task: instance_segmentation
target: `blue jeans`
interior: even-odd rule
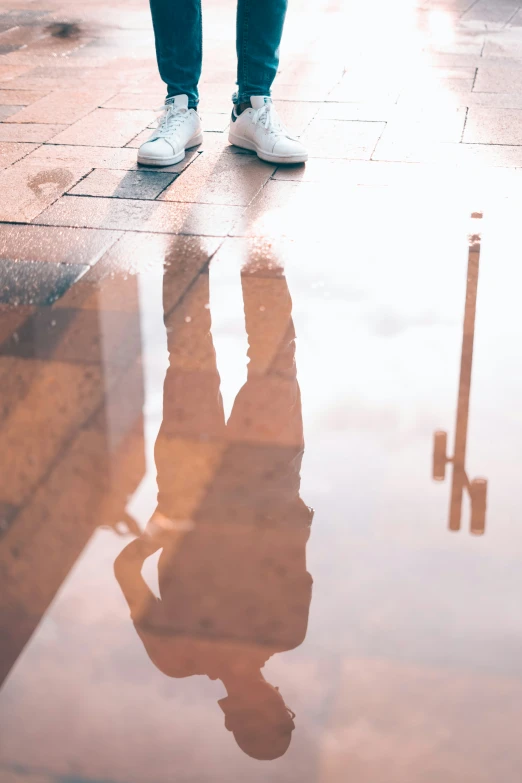
[[[167,98],[180,94],[188,95],[190,108],[197,108],[199,99],[198,88],[202,64],[202,19],[201,0],[150,0],[155,37],[157,60],[161,78],[168,86]],[[279,63],[279,50],[287,7],[287,0],[238,0],[237,13],[236,45],[238,62],[237,81],[238,89],[232,98],[235,104],[247,102],[251,96],[269,96]]]

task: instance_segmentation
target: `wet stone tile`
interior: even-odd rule
[[[126,292],[130,281],[135,284],[136,275],[144,275],[163,270],[163,299],[166,312],[173,308],[196,277],[208,263],[220,244],[220,238],[210,238],[127,232],[57,303],[55,307],[109,310],[126,312],[135,310],[136,306]]]
[[[30,70],[30,66],[18,65],[8,65],[0,64],[0,83],[9,82]]]
[[[125,146],[129,148],[138,149],[142,144],[150,139],[151,135],[151,131],[148,127],[136,136],[129,142]]]
[[[177,174],[145,170],[140,170],[124,172],[117,170],[96,169],[79,183],[69,192],[73,195],[113,197],[114,198],[145,199],[155,199],[176,178]]]
[[[279,84],[276,82],[274,87],[273,94],[275,100],[280,101],[307,101],[318,102],[326,100],[331,86],[327,84],[309,86],[308,84],[290,85]]]
[[[300,136],[305,130],[310,123],[316,116],[321,106],[317,102],[301,101],[281,100],[277,102],[277,110],[279,115],[292,134]]]
[[[154,116],[150,111],[123,111],[108,109],[96,109],[85,117],[53,138],[55,144],[100,146],[105,147],[121,147],[127,143],[141,131],[149,125]]]
[[[0,172],[0,191],[3,197],[0,201],[0,221],[23,222],[29,222],[86,174],[89,169],[60,166],[40,165],[27,158]]]
[[[171,166],[161,167],[161,173],[174,173],[179,174],[186,170],[188,166],[195,162],[202,151],[203,147],[199,147],[194,149],[187,151],[184,159],[180,162]],[[135,169],[139,171],[157,171],[157,167],[149,167],[138,164],[135,157],[132,169]],[[135,151],[134,156],[136,156]]]
[[[23,158],[37,148],[36,144],[23,143],[19,142],[0,142],[0,169],[6,168],[12,164]]]
[[[485,60],[483,65],[478,67],[477,74],[473,89],[474,92],[497,93],[522,93],[522,69],[519,67],[507,67],[502,65],[492,64]]]
[[[387,143],[383,141],[378,144],[372,157],[373,161],[388,161],[397,162],[463,165],[477,164],[487,167],[522,167],[522,146],[508,145],[476,144],[466,143],[462,144],[440,143]]]
[[[0,355],[31,359],[50,359],[67,363],[102,364],[107,367],[126,366],[136,355],[136,348],[140,343],[140,332],[139,319],[136,312],[104,311],[102,319],[98,310],[59,308],[42,307],[26,320],[13,336],[0,346]]]
[[[282,237],[305,236],[309,239],[319,236],[338,236],[343,234],[346,218],[351,208],[348,196],[354,197],[355,188],[351,182],[342,183],[338,181],[334,189],[327,183],[299,182],[270,180],[248,207],[242,218],[231,231],[232,236],[265,237]]]
[[[18,112],[22,107],[20,106],[12,105],[8,106],[4,106],[0,105],[0,122],[4,121],[12,115]]]
[[[441,107],[420,109],[397,107],[395,114],[387,123],[386,127],[381,137],[381,144],[394,142],[413,143],[418,141],[427,142],[460,142],[466,117],[466,109],[462,107],[445,109]]]
[[[246,206],[263,186],[275,170],[275,165],[262,161],[255,156],[233,155],[222,153],[203,152],[182,177],[177,180],[160,196],[160,200]]]
[[[169,203],[122,199],[93,198],[88,199],[77,196],[65,196],[37,219],[40,225],[57,225],[168,233],[193,234],[207,236],[225,236],[230,230],[243,211],[240,207],[217,205]]]
[[[124,110],[136,110],[151,109],[162,105],[163,101],[163,97],[159,97],[158,93],[135,93],[119,92],[103,104],[104,108]]]
[[[0,224],[0,260],[4,259],[20,261],[36,261],[59,264],[94,265],[107,249],[116,242],[121,235],[119,232],[88,229],[81,229],[28,225],[18,225]]]
[[[395,103],[400,93],[399,87],[391,87],[377,79],[370,83],[360,83],[357,79],[345,77],[333,88],[326,98],[320,99],[322,100],[337,102],[359,103],[364,102],[380,103],[382,102]]]
[[[397,109],[396,103],[331,103],[325,103],[317,109],[317,118],[323,120],[341,120],[383,122],[387,121],[393,116]]]
[[[3,259],[0,266],[0,303],[13,306],[28,305],[50,305],[64,294],[87,270],[87,266],[61,264],[57,265],[30,261],[11,261]]]
[[[462,19],[465,23],[476,22],[486,25],[490,28],[496,25],[503,26],[509,22],[519,8],[519,3],[514,0],[501,0],[501,2],[491,2],[491,0],[479,0],[475,3],[471,3],[468,10],[462,15]]]
[[[474,107],[469,109],[466,120],[463,138],[464,143],[479,143],[497,145],[522,145],[522,110],[516,109],[506,109],[478,108]]]
[[[13,142],[18,142],[41,143],[49,140],[64,130],[65,125],[43,124],[14,124],[0,123],[0,141]]]
[[[72,125],[97,108],[111,95],[112,90],[57,90],[26,107],[19,111],[10,121],[16,123],[32,123]]]
[[[351,168],[353,163],[348,160],[317,158],[310,158],[305,165],[279,166],[273,177],[274,180],[282,180],[302,182],[312,182],[329,181],[333,182],[346,181],[350,176]]]
[[[4,89],[0,89],[0,106],[8,106],[12,105],[19,106],[27,106],[39,100],[45,96],[46,92],[44,91],[16,90]]]
[[[343,121],[327,120],[314,120],[307,129],[303,137],[303,141],[309,148],[310,157],[322,157],[346,159],[370,159],[377,143],[385,128],[385,123],[377,122]]]
[[[39,148],[31,157],[31,161],[40,161],[46,164],[81,166],[85,166],[87,170],[94,168],[102,168],[128,170],[137,167],[135,150],[103,147],[89,146],[55,145],[54,142]]]
[[[28,318],[33,314],[35,308],[32,306],[18,306],[14,307],[9,305],[0,304],[0,345],[10,338],[25,321]]]
[[[94,365],[82,366],[78,364],[32,360],[28,361],[22,358],[3,354],[1,363],[0,374],[4,396],[2,431],[4,448],[0,454],[0,473],[3,479],[0,485],[0,500],[10,505],[23,505],[37,484],[45,475],[69,440],[101,402],[103,391],[103,377]],[[32,525],[38,529],[40,520],[33,513]],[[19,529],[17,524],[9,531],[16,535]]]
[[[32,47],[42,35],[41,29],[36,26],[17,26],[5,31],[0,32],[0,46],[5,48],[5,54],[11,53],[19,50],[23,48],[24,52],[20,52],[20,62],[24,65],[24,59],[27,63],[27,47],[31,46],[31,51],[34,51]]]
[[[120,81],[129,77],[125,74],[114,71],[109,73],[99,68],[86,69],[67,67],[58,68],[10,66],[11,71],[2,80],[2,74],[0,69],[0,82],[8,80],[13,89],[43,90],[52,91],[58,87],[74,89],[80,86],[87,90],[95,80],[97,86],[117,91]],[[16,67],[17,73],[13,72]]]
[[[22,47],[22,44],[4,44],[0,43],[0,55],[8,54],[12,52],[16,51]]]
[[[22,9],[10,10],[5,13],[0,14],[0,29],[8,29],[15,27],[35,24],[46,17],[50,12],[46,10],[37,10],[20,8]]]
[[[207,132],[222,132],[226,130],[230,123],[230,113],[220,113],[214,112],[212,113],[206,113],[202,114],[201,119],[203,130]]]

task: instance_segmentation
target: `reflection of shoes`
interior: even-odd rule
[[[157,127],[148,141],[141,145],[138,152],[138,162],[143,165],[154,166],[166,166],[180,162],[185,156],[186,149],[189,149],[202,143],[203,137],[200,119],[198,113],[193,109],[188,109],[188,97],[184,95],[177,95],[173,100],[165,105],[163,114],[160,118]]]
[[[229,142],[234,145],[249,150],[255,151],[260,158],[266,161],[276,163],[304,163],[309,157],[306,149],[297,138],[291,135],[281,121],[270,98],[266,96],[254,96],[250,99],[252,108],[247,108],[239,116],[234,106],[232,113],[232,120],[229,133]]]

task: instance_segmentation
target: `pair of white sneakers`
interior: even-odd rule
[[[239,116],[233,108],[228,142],[236,146],[256,152],[260,159],[273,163],[284,164],[305,162],[308,158],[307,151],[300,141],[289,133],[281,121],[270,98],[266,96],[255,96],[250,99],[251,107],[244,110]],[[200,118],[196,110],[188,108],[188,96],[179,95],[165,105],[157,127],[148,141],[141,145],[138,152],[138,163],[149,166],[166,166],[175,164],[183,160],[186,150],[202,144],[203,136]]]

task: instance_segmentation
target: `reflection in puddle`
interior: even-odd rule
[[[266,681],[261,671],[271,656],[297,648],[305,639],[313,582],[306,569],[306,549],[313,513],[299,497],[300,471],[304,448],[300,392],[296,376],[295,339],[290,297],[285,278],[278,273],[249,273],[247,268],[241,278],[249,347],[248,379],[238,394],[226,424],[212,337],[208,273],[199,277],[179,310],[165,314],[170,359],[164,389],[163,419],[155,448],[159,503],[144,533],[129,543],[116,559],[115,573],[128,605],[137,632],[153,664],[167,677],[184,678],[200,674],[222,682],[228,694],[218,702],[225,716],[225,726],[245,753],[255,759],[275,759],[284,754],[290,745],[295,717],[278,688]],[[152,592],[140,572],[146,559],[161,549],[158,566],[159,600]]]
[[[433,467],[433,478],[437,481],[445,481],[447,464],[452,464],[453,470],[449,519],[449,530],[459,531],[461,527],[462,506],[464,490],[469,494],[471,509],[470,532],[479,536],[485,532],[487,497],[487,479],[481,478],[469,479],[466,472],[466,456],[475,328],[476,308],[480,263],[481,235],[477,222],[482,220],[482,213],[472,213],[473,227],[469,237],[468,265],[459,386],[453,457],[447,455],[447,432],[437,431],[434,436]]]
[[[143,386],[137,277],[119,281],[129,312],[106,312],[103,289],[97,293],[96,307],[85,309],[40,307],[34,310],[0,347],[2,399],[0,420],[3,446],[0,456],[0,571],[3,585],[0,595],[1,642],[0,683],[6,678],[98,526],[107,525],[117,530],[133,526],[125,511],[128,500],[139,484],[145,471],[143,428]],[[8,317],[18,309],[3,311]]]

